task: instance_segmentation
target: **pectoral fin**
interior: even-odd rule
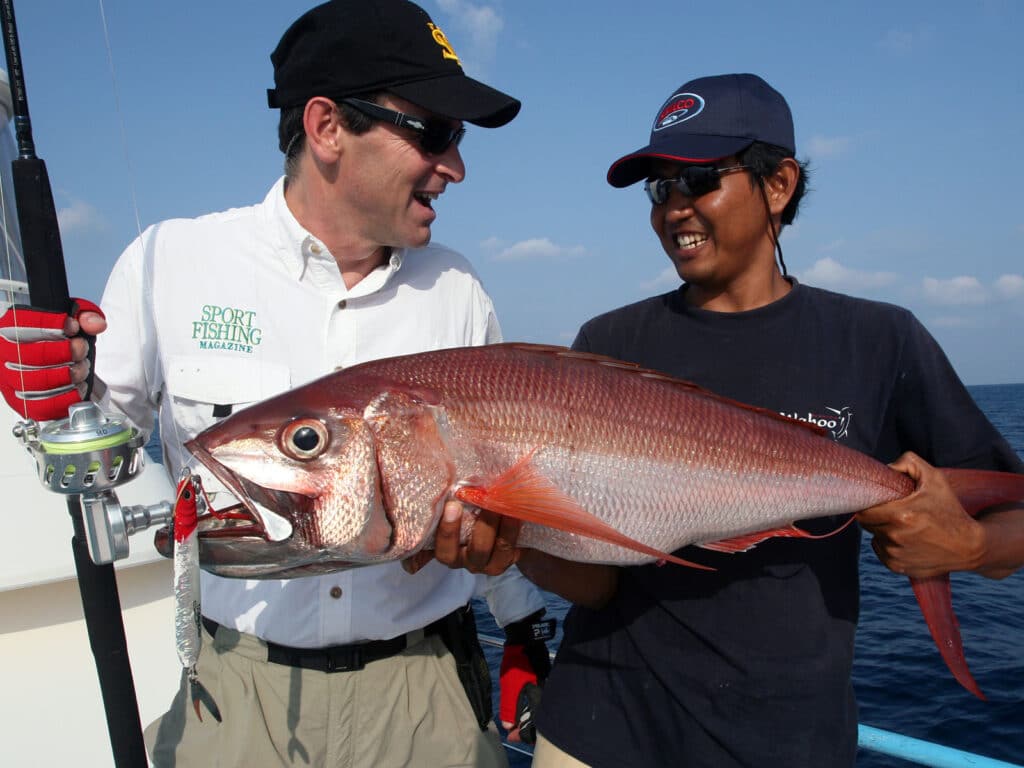
[[[704,570],[715,570],[705,566],[681,559],[648,546],[621,533],[588,512],[535,469],[531,461],[535,450],[531,452],[492,482],[482,485],[465,485],[455,493],[456,498],[469,504],[506,516],[603,541],[645,554],[657,559]]]

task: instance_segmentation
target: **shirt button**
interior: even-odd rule
[[[339,309],[345,309],[347,305],[347,300],[343,299],[339,301],[337,305]]]
[[[321,246],[317,244],[313,243],[310,247],[311,252],[314,254],[320,254],[322,250]]]
[[[330,596],[335,599],[339,599],[342,596],[343,592],[342,588],[339,586],[333,586],[329,592]]]

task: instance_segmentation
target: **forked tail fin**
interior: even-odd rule
[[[957,681],[965,688],[983,701],[984,696],[969,670],[964,653],[963,645],[958,622],[952,607],[950,577],[946,575],[921,579],[910,578],[911,584],[933,639],[943,659]]]
[[[958,622],[952,607],[950,579],[947,575],[910,580],[926,623],[943,659],[958,682],[969,691],[981,699],[986,699],[970,672],[965,657]],[[1024,475],[992,471],[946,468],[943,472],[968,514],[974,516],[987,507],[1008,502],[1024,501]]]

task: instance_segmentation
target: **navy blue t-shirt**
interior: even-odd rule
[[[681,557],[714,566],[715,572],[656,565],[622,568],[616,597],[600,611],[574,606],[566,617],[563,643],[545,690],[538,726],[547,740],[594,767],[814,768],[852,766],[855,762],[857,710],[850,677],[859,600],[859,528],[852,526],[824,540],[772,539],[748,553],[729,555],[692,547],[681,550]],[[936,465],[1024,471],[1021,462],[976,406],[935,341],[907,310],[793,283],[793,290],[775,303],[746,313],[717,313],[686,306],[684,288],[597,316],[582,327],[573,348],[615,357],[692,381],[720,395],[824,426],[837,441],[888,463],[909,449]],[[836,529],[839,520],[820,520],[800,525],[823,532]]]

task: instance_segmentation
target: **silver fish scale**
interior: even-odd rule
[[[494,477],[533,451],[532,463],[544,476],[593,515],[628,536],[667,552],[690,543],[712,541],[786,525],[796,520],[857,510],[902,495],[889,486],[878,487],[876,462],[836,446],[804,427],[684,389],[659,377],[637,375],[612,382],[599,365],[583,365],[572,371],[571,386],[563,386],[557,399],[538,385],[537,369],[515,364],[504,368],[445,365],[446,384],[424,376],[421,384],[449,393],[443,404],[450,423],[460,477]],[[650,561],[651,557],[574,534],[529,524],[521,532],[520,543],[576,559],[628,562]],[[546,388],[556,386],[549,377],[542,378]]]

